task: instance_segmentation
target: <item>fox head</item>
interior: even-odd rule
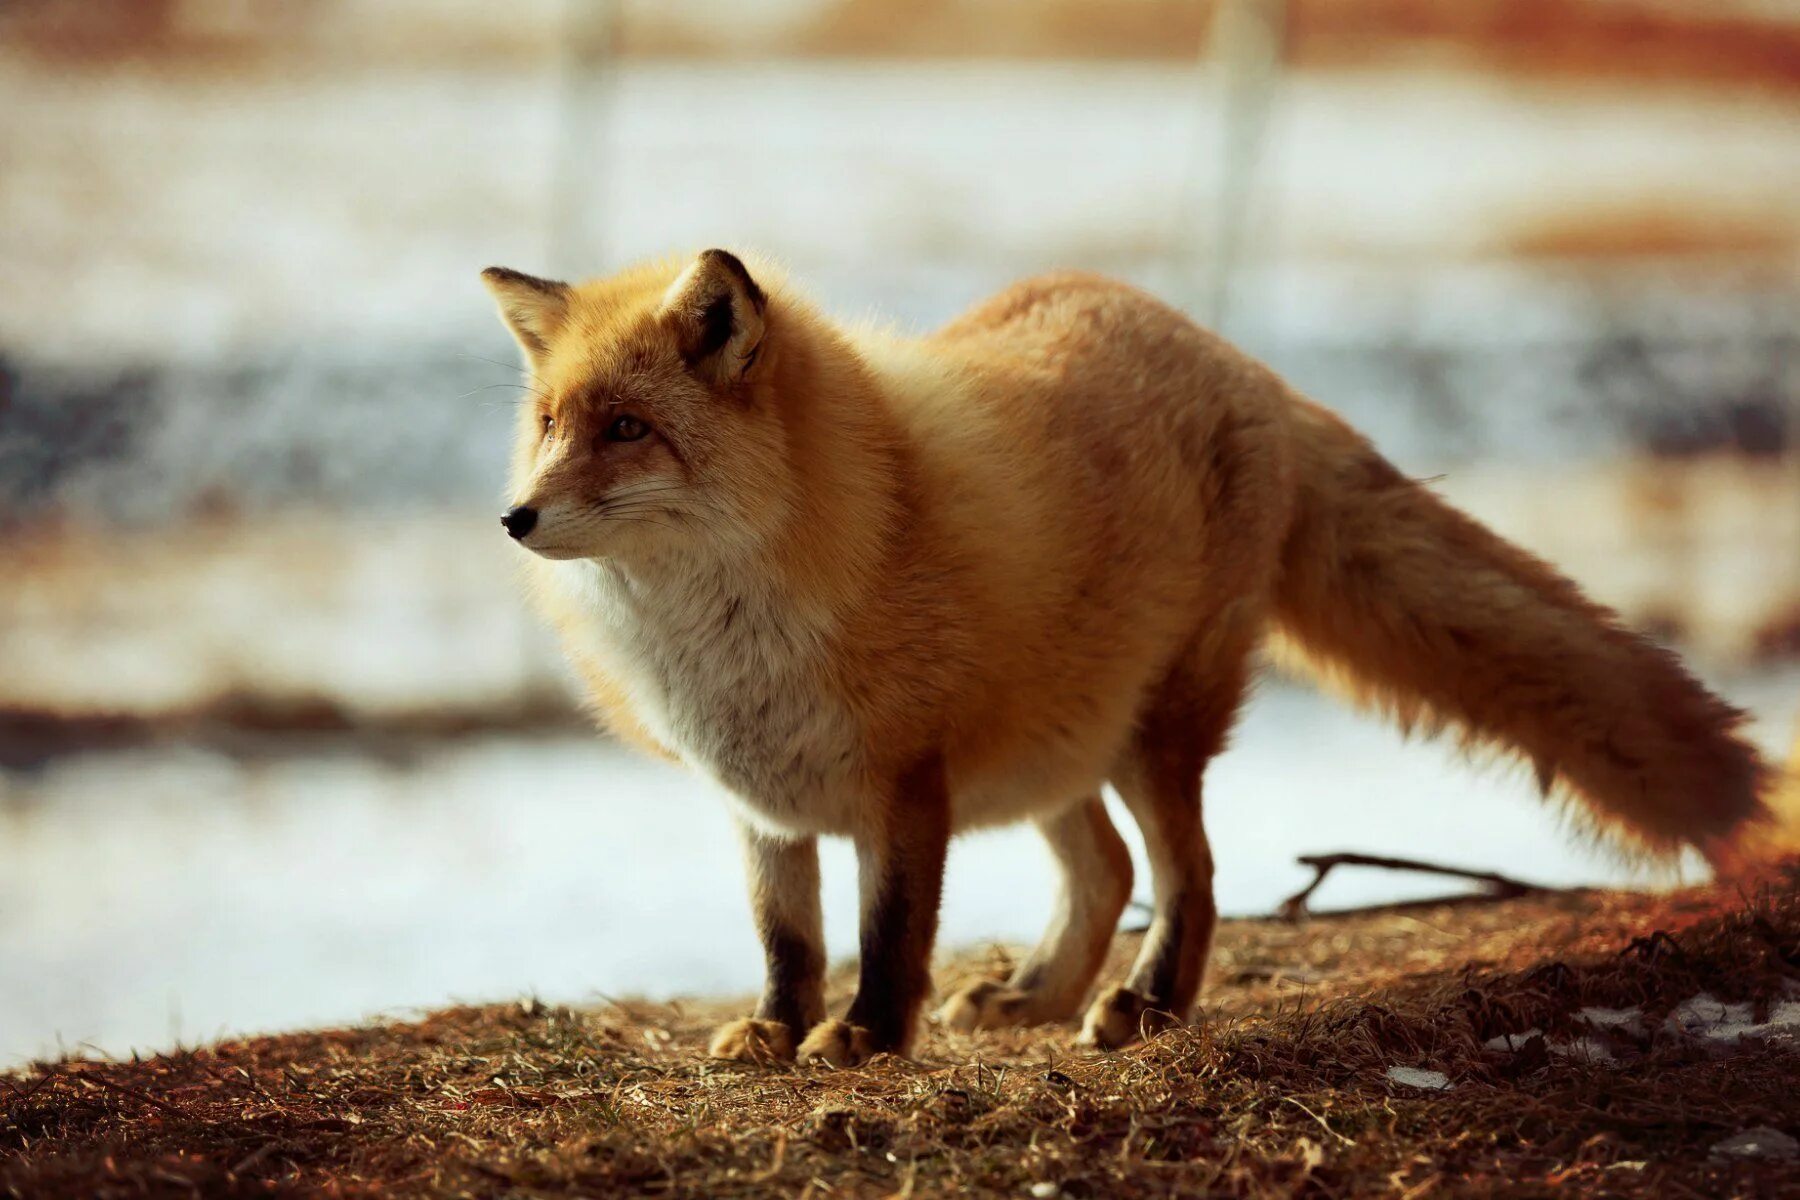
[[[532,383],[518,425],[509,504],[501,522],[524,548],[549,559],[615,558],[753,545],[781,519],[786,481],[783,427],[768,380],[782,334],[764,291],[736,255],[712,248],[689,262],[643,266],[606,280],[573,285],[491,267],[481,276],[528,361]]]

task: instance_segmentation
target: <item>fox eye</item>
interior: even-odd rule
[[[616,418],[606,430],[606,440],[618,442],[628,442],[641,439],[650,432],[649,426],[639,418],[627,415]]]
[[[555,425],[555,418],[551,415],[546,413],[541,415],[541,433],[546,436],[552,431]]]

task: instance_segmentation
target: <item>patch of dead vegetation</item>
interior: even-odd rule
[[[590,1012],[527,1004],[454,1009],[408,1023],[247,1039],[130,1062],[63,1061],[0,1077],[0,1194],[39,1198],[179,1195],[488,1196],[1006,1195],[1011,1196],[1546,1194],[1566,1186],[1620,1196],[1773,1195],[1792,1182],[1793,1164],[1711,1152],[1722,1140],[1748,1129],[1800,1132],[1797,1049],[1781,1041],[1724,1048],[1653,1031],[1614,1065],[1550,1056],[1542,1037],[1513,1053],[1485,1048],[1487,1039],[1532,1028],[1573,1038],[1582,1007],[1641,1008],[1648,1030],[1699,991],[1765,1012],[1800,981],[1800,873],[1749,898],[1720,885],[1663,896],[1558,892],[1487,904],[1447,904],[1314,919],[1305,928],[1273,921],[1231,921],[1222,928],[1205,1022],[1116,1055],[1076,1054],[1068,1029],[925,1035],[916,1061],[885,1060],[855,1071],[745,1068],[704,1058],[707,1031],[738,1004],[616,1005]],[[1394,1066],[1444,1074],[1447,1090],[1414,1089],[1389,1078]],[[954,963],[966,973],[1004,964],[999,951]]]

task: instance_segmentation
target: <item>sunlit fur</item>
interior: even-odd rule
[[[528,540],[536,599],[557,626],[607,725],[722,781],[748,820],[774,837],[822,833],[878,838],[894,817],[891,781],[925,758],[942,759],[955,829],[1055,815],[1111,782],[1140,778],[1153,811],[1223,743],[1244,688],[1249,658],[1268,632],[1355,698],[1414,726],[1446,726],[1524,757],[1602,828],[1651,853],[1693,844],[1722,861],[1763,808],[1764,767],[1736,731],[1742,717],[1563,577],[1406,479],[1352,430],[1259,364],[1152,297],[1107,279],[1066,273],[1018,283],[923,339],[834,324],[762,261],[749,264],[766,297],[752,362],[724,379],[683,362],[679,321],[696,268],[684,257],[569,288],[543,311],[505,284],[492,285],[532,359],[535,402],[522,411],[510,502],[539,507],[544,526]],[[641,416],[658,432],[641,444],[595,441],[618,412]],[[1319,806],[1357,803],[1349,788],[1314,798]],[[1210,860],[1193,882],[1210,892]]]

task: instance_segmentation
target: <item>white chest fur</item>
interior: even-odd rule
[[[722,570],[701,571],[647,583],[610,564],[581,560],[556,564],[558,585],[567,591],[589,621],[573,633],[628,695],[636,717],[655,738],[691,766],[713,776],[736,798],[745,816],[763,825],[794,833],[853,833],[858,809],[859,739],[852,717],[823,684],[826,631],[801,621],[775,596]]]

